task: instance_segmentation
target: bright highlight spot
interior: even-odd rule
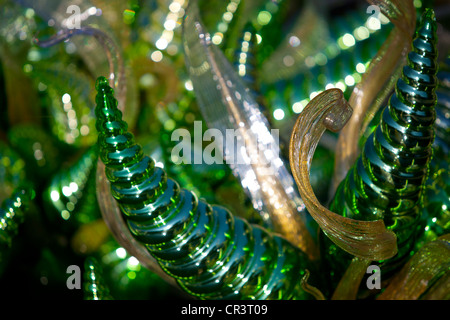
[[[88,10],[88,14],[91,15],[95,15],[97,13],[97,9],[94,5],[92,8],[91,6]]]
[[[179,12],[181,8],[181,4],[177,2],[172,2],[169,6],[169,10],[174,13],[178,13]]]
[[[193,85],[191,81],[192,80],[188,80],[187,82],[186,80],[185,87],[188,91],[192,91],[193,89]]]
[[[64,186],[62,189],[62,194],[63,192],[64,196],[69,197],[72,193],[71,188],[68,186]]]
[[[213,44],[218,45],[222,42],[223,36],[223,34],[221,33],[216,33],[212,38],[212,40]]]
[[[301,43],[300,39],[296,36],[291,36],[289,39],[289,43],[292,47],[296,47],[300,45]]]
[[[175,29],[175,28],[177,25],[175,20],[166,20],[164,24],[164,28],[167,30],[171,30]]]
[[[347,77],[346,75],[345,82],[347,86],[352,86],[356,83],[355,82],[354,78],[350,75],[348,75]]]
[[[281,109],[276,109],[273,114],[275,119],[278,120],[282,120],[284,118],[285,114],[283,110]]]
[[[71,96],[67,93],[65,93],[62,97],[62,102],[65,103],[69,103],[71,100]]]
[[[364,73],[366,70],[365,65],[362,63],[358,63],[356,66],[356,71],[359,73]]]
[[[380,20],[374,17],[370,17],[367,21],[366,25],[368,29],[373,30],[371,31],[377,30],[381,28],[381,25]]]
[[[116,251],[115,251],[117,256],[122,259],[124,259],[125,258],[127,254],[125,249],[121,247],[121,248],[116,249]]]
[[[310,95],[310,100],[314,99],[314,97],[315,97],[320,93],[318,92],[312,92]]]
[[[155,62],[160,62],[162,60],[163,56],[164,55],[160,52],[162,51],[156,50],[158,51],[154,51],[151,55],[151,59]]]
[[[294,103],[292,108],[295,113],[297,113],[297,114],[302,112],[307,103],[307,102],[308,101],[304,100],[300,102],[296,102]]]
[[[232,20],[233,16],[233,14],[232,13],[227,11],[227,13],[226,11],[223,15],[223,20],[226,20],[224,21],[230,22]]]
[[[155,167],[158,167],[163,169],[164,168],[164,164],[161,162],[156,162],[155,165]]]
[[[163,50],[167,48],[168,44],[168,41],[166,39],[162,38],[161,38],[157,40],[155,44],[156,46],[159,50]]]
[[[70,189],[72,192],[73,193],[77,192],[78,190],[78,186],[75,182],[71,182],[69,185]]]
[[[130,257],[127,261],[127,265],[132,269],[134,269],[137,265],[138,267],[139,263],[138,259],[137,259],[134,256]]]
[[[59,192],[55,190],[53,190],[50,195],[51,198],[53,202],[55,202],[59,200],[60,198]]]
[[[355,38],[349,33],[347,33],[343,36],[342,41],[343,39],[343,44],[348,47],[354,46],[355,44]]]

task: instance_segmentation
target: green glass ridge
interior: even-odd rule
[[[427,9],[416,29],[416,34],[412,44],[412,49],[407,58],[407,63],[403,69],[402,75],[396,84],[395,91],[390,98],[388,105],[382,112],[379,124],[366,141],[361,155],[337,189],[335,197],[330,206],[331,210],[344,216],[359,220],[372,220],[383,219],[387,228],[395,232],[398,240],[398,254],[381,264],[381,270],[387,272],[404,257],[409,254],[414,244],[415,234],[423,205],[423,191],[427,179],[432,153],[432,146],[435,134],[434,130],[437,78],[436,23],[433,10]]]
[[[108,287],[107,287],[103,278],[103,271],[99,263],[95,258],[90,257],[85,260],[84,285],[84,300],[113,300]]]
[[[116,199],[131,232],[149,251],[156,258],[163,270],[176,279],[181,287],[187,292],[201,299],[303,299],[312,298],[300,287],[301,280],[307,268],[314,276],[314,269],[304,253],[283,238],[270,233],[263,228],[249,223],[245,220],[234,216],[227,210],[219,206],[211,206],[198,198],[190,191],[180,188],[177,182],[167,177],[164,170],[155,166],[154,160],[143,154],[141,146],[135,143],[133,134],[127,131],[127,125],[122,119],[122,114],[117,108],[117,102],[106,78],[100,77],[97,81],[96,109],[99,153],[105,167],[106,176],[111,183],[112,196]]]
[[[25,221],[25,212],[30,204],[31,200],[35,198],[35,191],[28,184],[15,189],[10,197],[4,200],[0,208],[0,255],[2,250],[9,248],[11,248],[14,238],[18,233],[19,226]]]
[[[100,217],[100,212],[97,204],[97,200],[95,190],[95,177],[96,161],[98,157],[97,150],[97,146],[89,147],[74,163],[69,166],[63,168],[54,175],[44,193],[44,199],[49,209],[48,214],[50,220],[55,222],[59,225],[63,221],[70,221],[71,227],[66,230],[73,229],[84,223],[90,222]]]

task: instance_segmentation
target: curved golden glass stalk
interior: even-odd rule
[[[435,300],[450,299],[450,293],[450,234],[446,234],[436,240],[429,242],[422,247],[393,278],[386,289],[378,298],[378,300],[404,300],[431,299]]]
[[[353,115],[340,133],[336,148],[334,177],[330,189],[330,195],[332,197],[338,185],[343,179],[359,154],[358,141],[378,109],[392,90],[396,81],[401,74],[401,70],[406,61],[406,56],[410,48],[415,29],[416,15],[412,0],[367,0],[373,5],[377,6],[384,15],[393,23],[394,27],[389,36],[371,62],[361,81],[354,89],[348,103],[353,107]]]
[[[307,292],[313,296],[314,296],[316,300],[326,300],[326,299],[322,292],[317,288],[309,284],[308,281],[310,274],[309,270],[305,269],[305,274],[301,280],[301,286],[305,292]]]
[[[253,97],[222,52],[213,44],[200,19],[198,6],[196,1],[191,1],[188,7],[183,26],[183,41],[186,57],[186,63],[202,113],[209,127],[220,131],[226,142],[216,140],[226,160],[248,194],[254,205],[270,228],[282,235],[313,259],[318,256],[318,250],[313,238],[306,225],[307,215],[304,205],[295,189],[295,184],[284,163],[280,156],[279,145],[270,131],[267,120],[261,112]],[[229,143],[230,134],[228,130],[232,130],[233,140],[237,138],[237,153],[234,143]]]
[[[397,238],[398,253],[395,258],[377,262],[383,271],[385,279],[390,277],[405,261],[414,245],[420,223],[423,205],[424,189],[428,175],[430,161],[433,153],[432,147],[435,133],[434,126],[435,120],[437,56],[436,47],[437,40],[434,10],[426,9],[423,14],[413,42],[413,47],[408,56],[408,63],[403,69],[402,76],[396,83],[395,90],[381,116],[376,127],[364,143],[364,149],[359,157],[337,189],[336,194],[329,208],[342,216],[360,220],[368,220],[383,219],[387,228],[396,234]],[[336,270],[343,269],[350,257],[339,254],[337,249],[325,258],[335,262],[334,275],[340,274]],[[328,244],[324,246],[329,249],[336,246]]]
[[[329,89],[316,96],[305,108],[296,121],[290,141],[290,161],[293,174],[301,196],[309,212],[327,236],[339,247],[351,254],[364,259],[381,260],[389,258],[396,254],[397,250],[395,233],[387,230],[382,220],[372,221],[360,221],[340,216],[324,207],[318,201],[311,186],[309,178],[309,172],[315,149],[325,129],[335,132],[339,131],[345,124],[351,115],[352,110],[348,103],[345,99],[341,90],[337,89]]]

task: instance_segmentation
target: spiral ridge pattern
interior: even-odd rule
[[[35,196],[34,190],[27,186],[22,187],[18,187],[9,198],[4,200],[0,208],[0,247],[11,247],[13,239],[17,234],[20,225],[24,222],[25,216],[24,211],[29,206],[30,202]]]
[[[446,58],[444,62],[441,63],[438,74],[437,75],[439,84],[436,93],[437,97],[436,112],[436,128],[435,147],[441,149],[446,154],[448,154],[450,147],[450,53]]]
[[[163,169],[155,166],[154,160],[143,154],[141,146],[135,143],[133,134],[127,131],[127,124],[123,121],[112,89],[105,78],[101,77],[97,81],[96,109],[99,151],[100,157],[105,165],[105,174],[111,185],[112,196],[116,199],[131,232],[149,251],[158,261],[163,270],[176,279],[181,287],[187,292],[202,299],[305,299],[310,297],[300,286],[300,279],[305,273],[305,269],[313,270],[304,253],[292,245],[286,240],[244,220],[234,216],[224,208],[210,205],[199,199],[190,191],[180,188],[177,182],[167,177]]]
[[[372,220],[383,219],[387,228],[395,232],[398,239],[398,254],[387,261],[390,265],[401,260],[412,249],[417,226],[421,213],[423,190],[427,178],[429,165],[432,155],[432,146],[435,135],[434,131],[437,77],[436,26],[433,10],[426,10],[416,30],[416,34],[401,77],[398,81],[387,107],[383,110],[379,125],[367,140],[361,155],[337,190],[334,200],[331,205],[331,210],[344,216],[360,220]],[[388,272],[389,267],[385,266],[384,271]]]
[[[98,157],[96,146],[92,146],[83,153],[76,162],[70,166],[59,171],[52,179],[44,194],[44,198],[49,207],[49,219],[61,226],[61,221],[73,221],[73,227],[68,229],[72,229],[81,224],[90,222],[98,218],[100,214],[97,204],[97,200],[95,190],[95,176],[96,160]]]

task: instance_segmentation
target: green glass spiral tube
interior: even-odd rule
[[[176,279],[181,288],[190,294],[201,299],[304,299],[312,298],[301,287],[300,281],[307,268],[314,275],[313,267],[304,253],[279,236],[275,235],[256,225],[252,225],[245,220],[234,216],[224,208],[210,205],[199,199],[190,191],[183,189],[160,168],[155,166],[154,160],[143,154],[141,146],[135,143],[133,134],[127,131],[127,124],[123,120],[112,89],[105,77],[100,77],[97,81],[96,109],[99,152],[100,157],[105,166],[105,174],[111,185],[112,196],[116,199],[131,232],[139,242],[143,243],[165,272]]]
[[[441,153],[440,158],[447,157],[450,147],[450,52],[449,54],[439,67],[439,71],[437,75],[439,83],[436,93],[437,97],[436,112],[436,127],[435,148]]]
[[[450,163],[448,157],[448,151],[450,147],[450,55],[445,60],[440,63],[437,75],[438,81],[438,86],[436,92],[437,97],[436,112],[436,125],[435,130],[436,134],[433,149],[433,158],[430,164],[430,170],[424,200],[424,209],[422,213],[420,232],[415,245],[418,249],[430,241],[434,241],[439,237],[450,232]]]
[[[435,135],[434,131],[437,77],[436,24],[433,10],[427,9],[417,27],[413,43],[401,76],[396,85],[395,91],[391,96],[387,107],[383,110],[379,124],[366,141],[362,153],[341,183],[330,206],[331,210],[346,217],[361,220],[374,220],[383,219],[387,228],[395,232],[397,238],[398,252],[396,256],[380,263],[380,267],[386,278],[407,256],[413,247],[415,235],[423,204],[423,192],[427,177],[432,153],[432,146]],[[328,253],[336,253],[335,249],[329,248]]]
[[[4,246],[11,247],[13,239],[17,234],[19,226],[23,223],[25,216],[24,211],[28,206],[31,200],[35,197],[35,193],[33,189],[28,186],[24,186],[16,189],[10,197],[4,200],[0,209],[0,246]]]

